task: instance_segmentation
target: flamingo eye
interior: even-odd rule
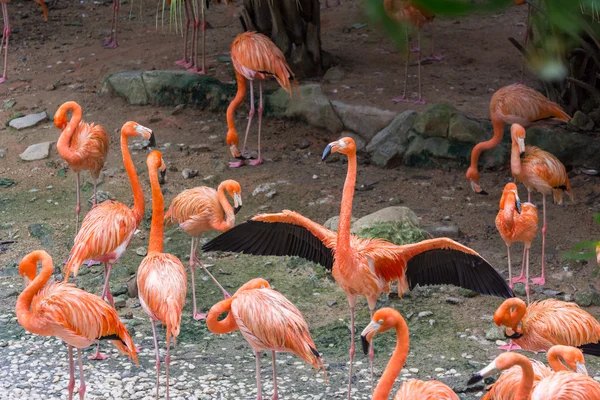
[[[378,322],[379,324],[383,324],[384,320],[382,319],[381,318]]]

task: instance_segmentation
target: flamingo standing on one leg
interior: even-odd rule
[[[471,155],[471,163],[466,173],[466,178],[470,181],[472,189],[476,192],[482,194],[488,193],[480,187],[479,182],[478,160],[482,151],[494,148],[501,142],[504,132],[505,124],[518,123],[525,127],[531,126],[542,123],[562,121],[567,123],[571,119],[558,104],[552,102],[535,90],[521,84],[513,84],[499,89],[492,97],[490,104],[490,112],[494,133],[492,139],[477,144],[473,149]]]
[[[177,223],[186,233],[192,236],[190,259],[190,268],[192,280],[192,289],[194,305],[193,312],[194,319],[198,320],[203,319],[207,315],[197,312],[194,273],[197,262],[221,290],[226,298],[230,297],[229,293],[225,290],[197,257],[196,252],[202,233],[212,230],[227,231],[235,225],[235,215],[242,207],[241,188],[239,183],[233,180],[226,180],[221,183],[217,190],[204,186],[186,190],[182,192],[174,198],[166,215],[167,224]],[[229,203],[226,196],[226,192],[234,199],[234,208]]]
[[[69,399],[72,399],[75,385],[73,351],[73,347],[77,348],[79,362],[80,384],[78,391],[80,399],[84,398],[86,388],[82,362],[81,349],[89,346],[97,340],[110,340],[122,353],[127,355],[138,364],[135,347],[126,328],[119,319],[117,312],[99,297],[77,288],[70,284],[62,282],[47,284],[54,270],[51,257],[44,251],[34,251],[24,257],[19,267],[20,273],[29,284],[18,297],[16,305],[16,313],[19,324],[26,330],[39,336],[54,336],[66,342],[68,346],[70,380],[68,385]],[[37,276],[37,264],[39,260],[42,264],[42,270]]]
[[[80,266],[85,260],[93,259],[104,263],[104,271],[105,281],[101,297],[114,306],[114,301],[110,289],[110,277],[112,266],[123,255],[143,217],[145,209],[143,192],[128,147],[128,137],[139,136],[149,140],[152,147],[156,145],[152,130],[132,121],[124,124],[121,131],[121,149],[125,168],[131,184],[134,200],[133,209],[118,201],[106,201],[96,206],[87,214],[82,222],[81,228],[75,238],[73,247],[64,269],[65,282],[69,279],[71,271],[75,277]],[[93,359],[101,359],[106,358],[98,350]]]
[[[361,336],[364,352],[367,353],[370,344],[375,335],[395,328],[397,339],[395,349],[377,386],[372,396],[372,400],[387,400],[395,381],[405,364],[409,348],[409,331],[406,322],[400,313],[392,308],[382,308],[375,312],[368,326],[362,331]],[[393,400],[460,400],[450,387],[439,381],[423,381],[415,379],[410,379],[402,384]]]
[[[169,383],[170,341],[172,337],[175,342],[180,330],[181,316],[186,296],[187,280],[185,268],[177,257],[167,253],[163,253],[164,229],[164,200],[159,183],[158,174],[159,168],[164,177],[166,169],[161,153],[155,150],[148,155],[147,162],[152,192],[152,217],[148,253],[139,266],[137,274],[137,281],[140,304],[151,319],[156,353],[156,396],[158,400],[159,389],[160,362],[156,328],[156,320],[166,326],[166,355],[165,359],[166,373],[166,398],[169,399]]]
[[[352,206],[357,171],[356,146],[353,138],[345,137],[328,145],[323,154],[323,161],[334,151],[348,156],[348,169],[342,197],[338,232],[333,232],[297,213],[286,210],[278,214],[260,214],[245,223],[240,224],[203,246],[203,251],[222,250],[261,255],[298,256],[332,269],[332,275],[347,295],[350,308],[351,326],[350,365],[348,391],[348,399],[351,394],[352,365],[355,350],[354,337],[354,314],[357,297],[362,295],[367,297],[369,308],[372,316],[378,297],[384,292],[388,292],[390,282],[398,280],[398,290],[400,295],[417,284],[422,285],[453,284],[482,293],[507,298],[515,295],[504,280],[489,263],[473,250],[447,238],[430,239],[414,244],[398,246],[381,239],[362,239],[350,234]],[[370,361],[372,374],[373,351],[370,351]]]
[[[4,62],[3,73],[0,79],[0,83],[6,82],[7,76],[7,70],[8,50],[8,46],[9,38],[11,33],[10,26],[8,18],[8,4],[9,0],[0,0],[0,5],[2,9],[3,21],[3,28],[2,37],[0,41],[0,56],[1,58],[3,48],[4,50]],[[41,5],[44,17],[44,21],[48,21],[48,14],[46,6],[43,0],[33,0]]]
[[[280,293],[271,289],[269,283],[263,279],[258,278],[248,282],[239,289],[233,296],[214,305],[210,310],[206,319],[208,329],[213,333],[222,334],[238,329],[253,349],[255,353],[256,363],[257,400],[262,400],[262,390],[260,368],[260,353],[264,350],[272,352],[273,377],[273,400],[278,400],[277,379],[275,357],[275,352],[289,352],[297,355],[318,370],[322,369],[327,380],[325,368],[310,334],[308,326],[301,313],[287,298]],[[218,322],[218,317],[227,310],[230,314],[223,320]]]
[[[514,178],[526,186],[528,191],[528,201],[531,201],[531,193],[532,189],[542,193],[543,203],[542,251],[542,270],[540,278],[532,278],[532,284],[545,285],[545,246],[547,230],[546,217],[546,195],[553,194],[554,202],[562,205],[564,191],[573,201],[573,194],[564,165],[553,155],[534,146],[525,146],[525,130],[520,124],[512,124],[511,129],[512,146],[511,151],[511,172]]]
[[[498,230],[507,247],[508,260],[509,282],[510,288],[516,282],[524,282],[526,287],[527,301],[529,303],[530,294],[529,289],[529,251],[533,240],[537,232],[538,226],[538,218],[536,206],[528,202],[521,203],[518,195],[516,183],[509,183],[505,185],[500,203],[500,209],[496,217],[495,223]],[[510,251],[510,245],[515,242],[524,242],[524,248],[522,270],[520,276],[514,279],[512,277]]]
[[[118,15],[119,15],[120,0],[113,0],[113,12],[111,24],[111,29],[109,38],[103,41],[102,46],[108,48],[114,49],[114,48],[118,47],[117,36]]]
[[[255,109],[254,104],[253,82],[258,79],[259,85],[258,130],[258,155],[257,159],[249,161],[250,165],[258,165],[262,163],[260,144],[261,127],[263,110],[262,81],[271,76],[275,78],[282,88],[292,96],[292,89],[290,79],[295,80],[294,75],[286,61],[282,52],[267,36],[254,32],[243,32],[236,37],[231,46],[231,57],[235,72],[238,87],[236,95],[227,110],[227,121],[228,129],[226,141],[233,157],[240,161],[229,163],[230,167],[239,167],[245,164],[245,152],[248,135]],[[239,140],[235,125],[235,112],[245,98],[247,87],[247,81],[250,81],[250,109],[242,153],[238,149]]]
[[[89,171],[94,181],[94,207],[97,203],[97,181],[106,159],[109,147],[110,138],[101,125],[88,124],[82,120],[82,109],[76,102],[70,101],[61,105],[56,112],[54,116],[54,123],[56,127],[62,131],[57,144],[57,150],[61,157],[65,160],[76,175],[77,200],[76,213],[76,232],[79,225],[79,218],[81,206],[80,201],[80,171],[85,170]],[[71,119],[67,123],[67,111],[72,111]]]

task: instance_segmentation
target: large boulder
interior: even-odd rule
[[[528,128],[525,141],[527,145],[534,145],[556,156],[561,162],[567,166],[584,166],[596,169],[600,169],[600,158],[597,151],[600,147],[600,139],[585,133],[569,132],[560,129],[549,127],[542,127],[541,126]]]
[[[149,104],[148,96],[142,79],[142,71],[120,71],[107,76],[104,81],[100,94],[125,98],[129,105],[145,105]]]
[[[332,230],[332,231],[337,232],[339,223],[339,214],[338,216],[334,216],[328,219],[323,225],[326,228]],[[357,218],[353,217],[351,217],[351,222],[353,225],[356,220],[357,222]]]
[[[449,123],[448,138],[455,141],[474,144],[491,139],[493,133],[491,128],[491,124],[488,125],[476,120],[468,118],[461,114],[456,113],[451,116]]]
[[[406,207],[400,206],[392,206],[380,210],[356,220],[352,225],[352,232],[357,233],[364,229],[372,227],[377,224],[386,223],[404,225],[410,225],[416,227],[420,225],[419,219],[413,211]]]
[[[446,104],[435,104],[424,112],[419,114],[415,121],[413,128],[419,133],[424,136],[430,136],[447,137],[451,116],[458,111],[453,106]]]
[[[335,111],[341,120],[345,129],[355,132],[368,141],[369,141],[382,129],[389,125],[396,115],[394,112],[373,107],[360,105],[351,105],[337,101],[332,101],[331,103]]]
[[[409,133],[417,116],[417,112],[409,110],[397,115],[388,126],[375,135],[369,144],[366,149],[371,155],[371,161],[375,164],[382,167],[394,167],[400,165],[408,142]]]

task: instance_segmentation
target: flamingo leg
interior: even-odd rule
[[[406,96],[406,92],[408,77],[408,69],[411,51],[407,51],[406,61],[405,64],[405,68],[404,87],[403,94],[401,97],[397,97],[392,99],[392,102],[396,103],[401,102],[406,102],[409,100]],[[409,32],[407,27],[406,32],[407,50],[410,45]]]
[[[97,204],[97,178],[94,178],[94,199],[93,206],[95,207]]]
[[[524,48],[527,49],[527,45],[529,40],[530,26],[530,22],[532,9],[531,5],[528,4],[528,12],[527,16],[526,29],[524,41]],[[524,80],[524,75],[526,64],[526,58],[524,53],[522,60],[522,64],[521,79],[520,83],[522,84]]]
[[[273,393],[272,400],[277,400],[279,399],[278,394],[277,382],[276,361],[276,356],[275,351],[272,351],[272,358],[273,378]]]
[[[86,388],[84,377],[84,372],[82,358],[81,350],[77,348],[80,379],[80,385],[78,391],[80,399],[80,400],[84,400],[85,396]]]
[[[261,375],[260,364],[260,352],[255,350],[256,370],[257,392],[257,400],[263,400],[262,393]]]
[[[96,348],[96,352],[94,355],[90,356],[88,356],[88,359],[93,360],[104,360],[110,357],[100,352],[99,347],[100,349],[100,342],[98,339]]]
[[[191,21],[190,17],[190,13],[189,6],[190,8],[189,0],[183,0],[184,5],[185,21],[185,26],[183,44],[183,58],[175,62],[176,65],[185,66],[188,62],[187,48],[188,36]]]
[[[259,165],[263,163],[261,156],[261,145],[260,141],[263,110],[263,105],[262,84],[262,80],[259,80],[259,97],[258,120],[258,158],[255,160],[249,160],[249,164],[253,166]]]
[[[543,194],[543,221],[544,219],[542,230],[542,269],[541,276],[537,278],[534,278],[530,281],[534,284],[539,285],[545,285],[545,247],[547,227],[546,216],[546,196],[547,195]]]
[[[195,246],[194,246],[192,255],[196,262],[203,268],[205,272],[221,290],[225,299],[231,298],[231,296],[222,286],[197,257],[196,254],[196,250],[198,245],[200,241],[200,237],[199,235],[196,239],[196,241]]]
[[[109,39],[105,40],[102,45],[107,48],[114,48],[118,47],[117,36],[117,31],[118,15],[120,4],[120,0],[114,0],[113,5],[113,16],[111,24],[111,31]]]
[[[80,172],[76,173],[76,189],[77,195],[76,216],[76,232],[78,232],[79,222],[80,211],[81,207],[80,202],[80,177],[79,173]]]
[[[422,97],[421,73],[421,54],[420,47],[421,49],[420,34],[420,30],[417,30],[417,38],[419,49],[417,53],[418,61],[418,80],[419,94],[419,98],[413,103],[418,104],[424,104],[425,102]]]
[[[350,362],[349,367],[348,393],[348,400],[351,400],[352,375],[353,367],[353,361],[355,350],[355,311],[356,297],[352,295],[348,295],[348,299],[350,307],[351,327],[351,341],[349,353]]]
[[[521,350],[521,347],[515,343],[511,340],[507,345],[499,346],[498,349],[503,350],[509,351],[516,350]]]
[[[72,400],[73,396],[74,389],[75,383],[74,370],[73,349],[72,345],[68,345],[69,368],[70,379],[67,387],[68,389],[68,400]]]
[[[192,237],[191,249],[190,260],[190,268],[192,280],[191,285],[192,283],[193,303],[193,318],[196,320],[202,320],[206,318],[207,314],[205,313],[198,313],[197,310],[196,300],[195,287],[195,263],[196,257],[195,255],[196,247],[194,244],[194,239],[196,238]],[[198,240],[199,243],[199,237]]]
[[[434,41],[435,33],[434,24],[432,23],[430,24],[431,28],[431,52],[429,56],[425,58],[425,60],[438,61],[440,61],[444,59],[443,55],[435,54],[434,47]]]
[[[4,46],[4,63],[3,74],[0,78],[0,83],[5,82],[7,77],[7,70],[8,48],[9,38],[11,33],[10,28],[8,17],[8,12],[7,3],[3,1],[2,5],[3,23],[4,24],[2,40],[0,42],[0,54],[2,53],[2,49]]]
[[[165,370],[166,372],[166,399],[169,400],[169,376],[170,356],[170,335],[167,335],[166,346]]]
[[[374,381],[374,370],[373,366],[374,362],[374,349],[373,342],[372,339],[369,345],[369,357],[370,369],[371,391],[371,395],[373,395],[374,389],[375,388]],[[370,320],[374,319],[373,318],[374,310],[376,303],[376,299],[374,299],[374,300],[371,307],[371,302],[369,302],[370,314]]]
[[[508,278],[509,286],[512,290],[513,286],[512,273],[511,259],[510,254],[510,247],[507,243],[507,252],[508,266],[509,280]]]
[[[527,282],[526,281],[524,273],[526,257],[527,248],[527,244],[525,244],[524,247],[522,263],[522,270],[520,276],[513,279],[512,282],[515,283],[519,282],[523,283]]]
[[[202,6],[202,20],[201,24],[202,36],[202,67],[200,71],[197,72],[200,74],[206,74],[205,61],[205,44],[206,34],[205,36],[206,26],[205,5],[205,1],[201,0]]]
[[[186,70],[189,72],[198,72],[198,41],[199,31],[201,23],[201,15],[203,4],[202,5],[203,0],[196,0],[196,13],[194,17],[194,25],[191,57],[188,69]]]
[[[155,320],[151,318],[151,322],[153,333],[155,349],[156,361],[156,399],[160,398],[159,397],[159,386],[160,364],[160,360],[158,344],[156,329]]]
[[[531,191],[528,187],[527,189],[528,193],[528,202],[531,203]]]
[[[529,247],[526,245],[525,251],[526,255],[526,276],[525,285],[526,291],[527,303],[529,306],[530,300],[530,296],[529,277]]]
[[[102,294],[102,298],[110,304],[114,309],[114,300],[112,295],[110,291],[110,276],[112,268],[112,263],[104,263],[105,269],[104,273],[105,277],[105,281],[103,290]]]
[[[254,104],[253,86],[253,82],[254,81],[250,80],[250,108],[248,118],[248,122],[245,134],[243,148],[240,155],[244,156],[247,143],[247,140],[253,116],[255,111]],[[234,162],[229,162],[229,167],[236,168],[244,165],[246,161],[242,160]]]

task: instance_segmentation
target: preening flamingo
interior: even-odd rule
[[[567,122],[571,119],[558,104],[552,102],[535,90],[521,84],[513,84],[499,89],[492,97],[490,103],[490,112],[494,133],[492,139],[477,144],[472,150],[470,166],[466,173],[466,177],[474,191],[481,194],[488,194],[480,187],[479,182],[478,160],[482,151],[494,148],[501,142],[504,132],[505,124],[518,123],[525,127],[551,122]]]
[[[275,78],[282,88],[292,96],[292,89],[290,80],[295,80],[294,75],[286,61],[282,52],[267,36],[254,32],[245,32],[238,35],[231,45],[231,57],[238,87],[236,95],[228,107],[227,112],[227,120],[228,130],[226,140],[233,157],[240,161],[229,163],[230,167],[239,167],[245,164],[245,152],[249,130],[255,110],[254,103],[253,82],[258,79],[259,87],[258,132],[258,159],[249,160],[250,165],[258,165],[262,163],[260,144],[261,127],[263,110],[262,81],[271,76]],[[247,81],[250,81],[250,109],[242,153],[238,149],[239,140],[235,125],[235,112],[245,98],[247,90]]]
[[[534,302],[527,306],[524,301],[518,298],[511,298],[504,301],[494,313],[494,321],[496,325],[505,327],[505,336],[510,339],[524,350],[536,352],[547,351],[554,345],[561,345],[572,346],[580,348],[584,354],[600,355],[600,322],[576,304],[552,299]]]
[[[505,396],[496,398],[505,400],[597,400],[600,396],[600,384],[587,375],[564,371],[551,373],[535,383],[535,376],[530,360],[520,354],[509,352],[500,355],[491,363],[483,369],[472,376],[468,383],[470,385],[480,381],[499,370],[506,370],[516,366],[522,370],[520,381],[514,393],[507,392]]]
[[[165,360],[166,372],[166,398],[169,399],[169,380],[170,346],[171,337],[175,342],[180,330],[181,316],[186,297],[187,279],[185,268],[178,258],[168,253],[163,253],[164,225],[164,200],[161,190],[158,175],[158,170],[164,175],[167,171],[160,152],[155,150],[148,155],[147,162],[152,192],[152,217],[148,253],[139,266],[137,273],[138,294],[141,306],[151,319],[156,353],[156,396],[158,400],[159,392],[160,361],[156,327],[156,320],[166,326],[166,356]]]
[[[533,389],[543,379],[549,376],[554,372],[565,371],[571,371],[587,375],[587,371],[585,367],[585,361],[581,350],[574,347],[568,346],[557,345],[550,348],[547,354],[548,361],[550,368],[535,359],[529,359],[533,369]],[[481,400],[513,400],[522,379],[522,372],[520,366],[514,366],[504,370],[496,382],[487,389],[488,391]]]
[[[217,334],[223,334],[239,329],[242,334],[255,352],[256,364],[257,400],[262,400],[262,390],[260,368],[260,353],[264,350],[272,352],[273,379],[273,400],[278,399],[277,376],[276,371],[275,352],[287,352],[295,354],[310,364],[317,370],[322,369],[326,379],[325,367],[310,335],[309,328],[300,311],[282,294],[272,289],[266,280],[258,278],[246,283],[230,298],[215,304],[210,310],[206,318],[207,326],[210,331]],[[224,320],[218,321],[218,317],[225,312],[230,312]]]
[[[46,284],[55,270],[51,258],[45,251],[33,251],[25,256],[19,265],[19,271],[28,284],[18,298],[16,305],[16,313],[19,324],[26,330],[39,336],[54,336],[66,342],[68,346],[70,380],[68,385],[69,399],[72,399],[75,385],[73,347],[77,347],[80,377],[79,397],[83,400],[86,390],[81,353],[81,349],[89,346],[98,340],[110,340],[122,353],[127,355],[138,365],[136,350],[128,331],[119,319],[117,312],[99,297],[77,288],[72,284],[61,282]],[[37,264],[39,260],[43,264],[39,275],[37,275]]]
[[[57,144],[58,152],[76,174],[77,203],[76,210],[76,232],[79,225],[80,205],[80,171],[85,170],[89,171],[94,181],[94,207],[97,202],[97,180],[104,165],[108,153],[110,138],[101,125],[87,123],[82,120],[82,110],[78,103],[70,100],[59,107],[54,116],[54,125],[62,131]],[[71,119],[67,122],[67,111],[72,111]]]
[[[448,238],[438,238],[407,245],[398,246],[381,239],[363,239],[350,234],[352,206],[357,171],[356,146],[353,138],[345,137],[328,145],[323,154],[323,160],[335,151],[348,156],[348,170],[343,191],[338,232],[333,232],[297,213],[286,210],[277,214],[260,214],[222,234],[203,246],[204,251],[222,250],[259,255],[298,256],[319,264],[331,270],[334,278],[346,293],[350,305],[351,327],[350,362],[348,399],[351,391],[352,363],[355,351],[354,338],[354,313],[357,296],[366,295],[372,316],[378,298],[382,292],[389,292],[389,284],[397,280],[399,296],[418,285],[450,284],[470,289],[480,293],[505,298],[515,296],[504,280],[491,265],[475,251]],[[372,372],[373,351],[370,356]]]
[[[397,339],[395,349],[377,386],[372,396],[372,400],[387,400],[389,396],[395,381],[405,364],[409,348],[409,332],[407,324],[401,314],[393,308],[382,308],[375,312],[370,323],[361,333],[361,338],[365,355],[368,351],[369,345],[376,334],[382,333],[391,329],[395,329]],[[423,381],[415,379],[410,379],[402,384],[393,400],[459,400],[458,396],[444,383],[437,381]]]
[[[507,251],[509,278],[509,282],[510,288],[516,282],[524,282],[526,290],[528,304],[530,299],[529,284],[529,251],[533,240],[537,232],[538,226],[538,221],[537,208],[532,204],[528,202],[522,203],[519,198],[516,184],[511,182],[505,185],[500,202],[500,209],[495,219],[495,223],[498,230],[507,247]],[[515,242],[524,242],[524,248],[521,276],[512,279],[510,248],[511,244]]]
[[[226,298],[230,297],[229,293],[225,290],[197,257],[196,252],[202,233],[212,230],[227,231],[235,225],[235,215],[242,207],[241,188],[239,183],[233,180],[226,180],[221,183],[217,190],[204,186],[186,190],[182,192],[174,198],[165,217],[168,225],[175,223],[188,234],[192,236],[190,259],[190,268],[192,280],[193,306],[193,316],[195,320],[204,319],[206,315],[197,312],[194,273],[197,262],[221,290]],[[234,207],[232,207],[226,197],[226,192],[234,200]]]
[[[531,279],[533,284],[545,285],[545,246],[547,230],[546,217],[546,195],[553,194],[554,202],[562,205],[564,191],[573,201],[573,194],[564,165],[553,155],[534,146],[525,146],[525,130],[520,124],[512,124],[511,129],[512,146],[511,151],[511,172],[514,178],[526,186],[528,191],[528,201],[531,201],[531,191],[534,189],[542,194],[543,202],[542,252],[542,271],[540,277]]]
[[[128,147],[128,137],[137,136],[150,140],[150,145],[155,147],[155,139],[151,130],[130,120],[123,125],[121,132],[121,148],[124,166],[131,184],[134,200],[134,205],[131,209],[121,202],[115,201],[106,201],[91,209],[82,222],[81,228],[75,238],[73,247],[64,269],[65,282],[69,279],[71,271],[75,277],[80,266],[85,260],[93,259],[104,263],[104,275],[105,279],[103,291],[101,297],[114,306],[113,296],[110,291],[110,276],[112,267],[124,253],[143,217],[145,209],[143,192]],[[93,359],[101,359],[105,357],[98,351]]]
[[[11,32],[8,17],[8,4],[9,0],[0,0],[0,4],[2,8],[3,20],[3,28],[2,37],[0,41],[0,56],[2,55],[2,51],[4,48],[4,61],[3,74],[0,78],[0,83],[6,82],[7,76],[7,71],[8,49],[8,44]],[[48,17],[48,14],[46,6],[43,0],[33,0],[37,3],[41,5],[44,17],[44,21],[47,21]]]

